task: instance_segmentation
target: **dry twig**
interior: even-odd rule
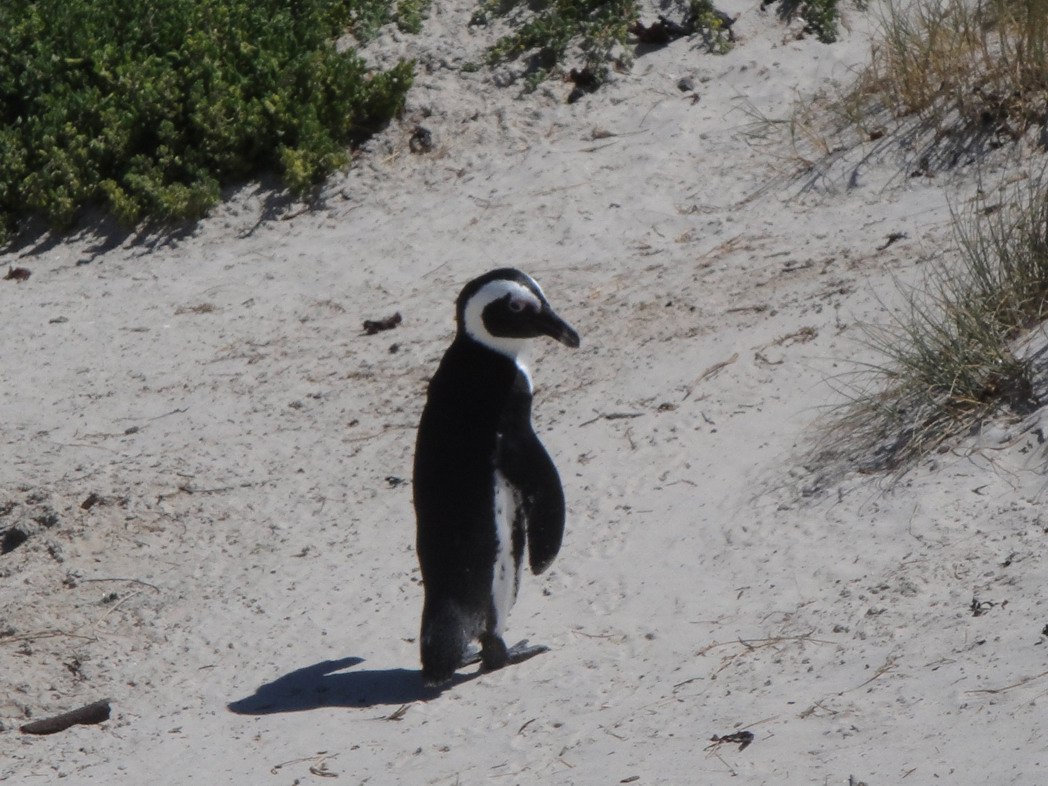
[[[967,691],[967,693],[972,694],[980,693],[993,695],[1006,692],[1015,688],[1020,687],[1043,677],[1048,676],[1048,671],[1044,671],[1036,675],[1025,677],[1014,683],[998,688],[982,689],[978,689]]]

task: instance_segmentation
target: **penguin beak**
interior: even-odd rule
[[[534,325],[540,334],[548,336],[571,348],[578,348],[580,344],[580,338],[577,332],[551,309],[548,304],[544,304],[542,308],[534,318]]]

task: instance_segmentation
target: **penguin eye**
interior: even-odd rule
[[[522,300],[514,299],[510,299],[509,304],[509,308],[512,312],[517,313],[523,312],[525,308],[525,304]]]

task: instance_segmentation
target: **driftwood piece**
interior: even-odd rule
[[[25,724],[20,727],[21,732],[28,734],[45,735],[57,733],[79,724],[85,725],[98,724],[109,719],[111,710],[108,699],[103,699],[64,713]]]
[[[403,321],[400,313],[396,311],[392,316],[377,320],[365,320],[363,323],[363,329],[366,335],[374,335],[380,332],[393,329]]]

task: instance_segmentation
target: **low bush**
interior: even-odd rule
[[[532,87],[547,76],[563,61],[570,44],[577,43],[582,53],[582,67],[588,69],[601,79],[605,77],[608,57],[615,46],[624,44],[630,27],[637,19],[639,12],[638,0],[547,0],[512,33],[499,40],[490,50],[488,56],[489,65],[504,62],[529,52],[532,58],[531,81]],[[490,4],[473,19],[480,20],[489,15],[509,12],[514,5]]]
[[[620,66],[627,67],[632,58],[625,46],[639,19],[640,7],[638,0],[545,0],[524,10],[526,4],[509,0],[486,0],[473,18],[473,24],[484,24],[493,16],[519,15],[513,20],[514,31],[501,38],[488,52],[487,63],[493,65],[513,60],[523,55],[530,57],[526,89],[532,89],[548,77],[564,70],[563,63],[571,48],[577,48],[580,59],[578,70],[585,71],[598,84],[606,80],[609,63],[618,58]],[[666,13],[677,15],[679,22],[665,21],[673,27],[669,37],[700,35],[709,51],[720,54],[729,51],[734,41],[730,31],[731,19],[714,7],[713,0],[671,0],[663,5]]]
[[[404,61],[385,72],[372,73],[352,50],[337,51],[334,39],[348,28],[365,24],[374,7],[337,0],[6,0],[0,6],[0,241],[8,239],[20,220],[38,214],[57,227],[67,227],[85,206],[99,204],[127,223],[147,218],[178,219],[198,217],[218,199],[220,186],[269,168],[278,172],[289,189],[299,193],[347,161],[347,145],[359,144],[385,125],[400,109],[413,77],[413,64]]]
[[[778,16],[785,21],[790,21],[796,17],[803,19],[805,24],[803,32],[815,35],[823,43],[834,43],[837,39],[840,18],[838,8],[838,0],[780,0],[778,8]],[[777,0],[762,0],[762,9]]]

